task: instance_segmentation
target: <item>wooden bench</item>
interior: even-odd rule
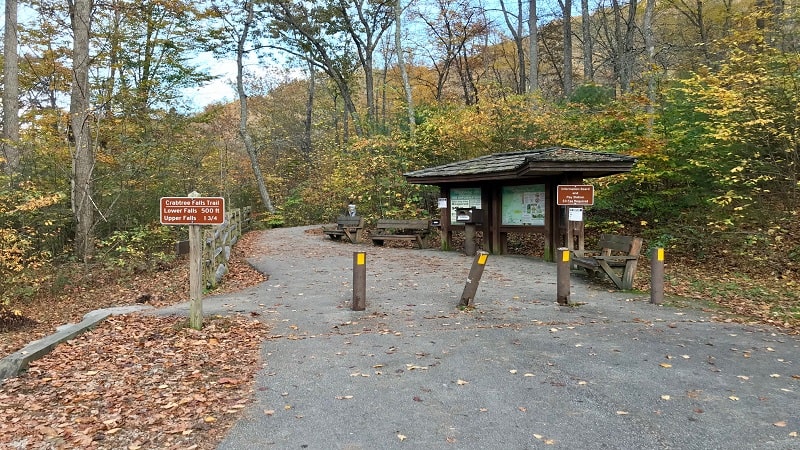
[[[418,220],[381,219],[376,223],[375,232],[371,237],[374,245],[382,246],[386,240],[402,240],[416,242],[420,249],[425,248],[424,239],[431,230],[429,221],[424,219]]]
[[[584,268],[588,272],[593,275],[605,272],[618,288],[624,290],[632,290],[638,260],[642,246],[642,238],[637,237],[606,234],[602,234],[598,243],[601,250],[597,251],[577,250],[573,251],[572,263],[576,266]]]
[[[340,215],[337,219],[337,223],[336,227],[323,227],[323,233],[329,236],[333,240],[340,240],[342,236],[346,236],[351,243],[356,243],[360,241],[361,236],[361,232],[363,228],[363,218],[359,216]]]

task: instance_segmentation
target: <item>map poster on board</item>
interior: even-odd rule
[[[536,184],[538,185],[504,186],[502,190],[502,225],[524,225],[543,226],[545,217],[545,184]]]
[[[467,209],[472,208],[481,209],[481,188],[451,188],[450,190],[451,224],[457,224],[456,215],[457,209]]]

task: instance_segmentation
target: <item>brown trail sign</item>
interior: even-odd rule
[[[164,225],[218,225],[224,223],[225,217],[225,202],[223,197],[162,197],[160,200],[160,222]]]
[[[195,329],[201,329],[203,320],[202,305],[202,249],[200,225],[217,225],[225,223],[225,202],[223,197],[200,197],[196,191],[191,193],[186,197],[161,197],[160,202],[160,222],[164,225],[189,225],[189,245],[190,249],[189,262],[190,294],[190,326]]]
[[[557,205],[566,206],[578,206],[576,205],[588,206],[593,205],[594,195],[594,187],[591,185],[557,185]]]

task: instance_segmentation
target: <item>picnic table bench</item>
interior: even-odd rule
[[[361,232],[363,228],[363,218],[359,216],[340,215],[337,219],[336,227],[323,227],[323,233],[329,236],[333,240],[340,240],[342,236],[346,236],[351,243],[356,243],[360,241],[361,236]]]
[[[429,221],[424,219],[405,220],[395,219],[379,219],[375,227],[375,232],[371,237],[374,245],[382,246],[386,240],[402,240],[416,242],[420,249],[425,248],[424,239],[431,230]]]
[[[601,250],[573,250],[572,264],[586,270],[589,274],[594,275],[605,273],[614,283],[618,289],[631,290],[642,245],[642,238],[637,237],[607,234],[601,234],[598,244]]]

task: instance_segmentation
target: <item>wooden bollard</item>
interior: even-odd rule
[[[479,282],[483,272],[488,256],[488,252],[483,251],[479,251],[474,259],[458,306],[461,307],[473,307],[473,301],[477,291]]]
[[[475,237],[476,227],[474,223],[466,223],[465,226],[465,238],[464,242],[465,254],[468,256],[472,256],[476,255],[476,248]]]
[[[366,252],[353,252],[353,285],[352,310],[357,311],[361,311],[365,310],[366,294]]]
[[[561,247],[557,249],[557,301],[559,305],[569,305],[570,297],[570,249]]]
[[[651,290],[650,303],[656,304],[660,304],[663,302],[664,290],[664,274],[665,270],[664,255],[664,248],[654,248],[651,257]]]

